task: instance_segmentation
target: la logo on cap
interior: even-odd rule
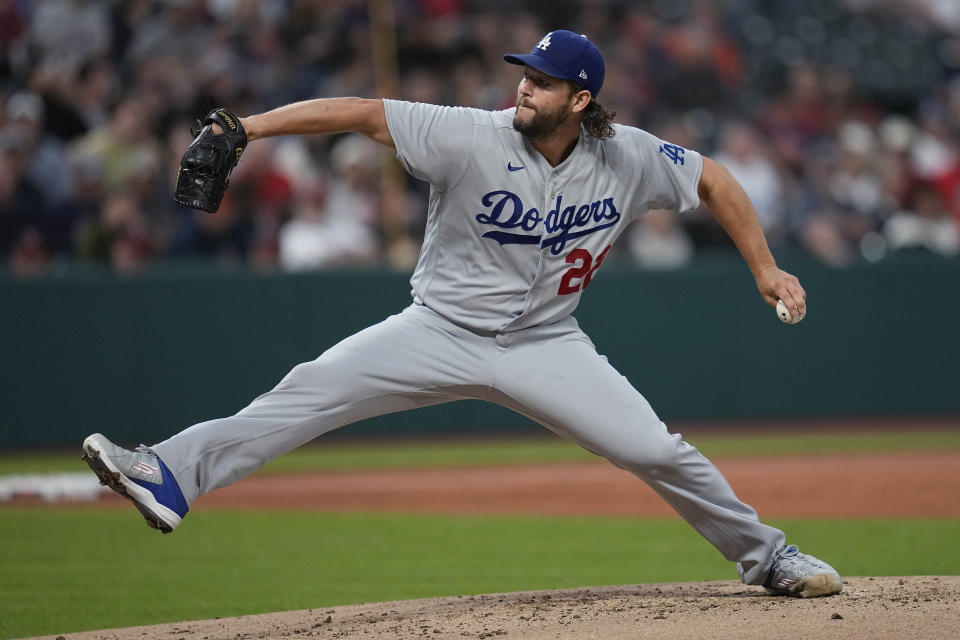
[[[552,32],[544,36],[541,40],[535,47],[539,49],[545,51],[547,50],[551,43],[551,39]]]

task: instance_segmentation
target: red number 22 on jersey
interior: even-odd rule
[[[580,248],[574,249],[568,253],[565,259],[566,263],[578,265],[567,270],[562,276],[557,295],[565,295],[575,293],[588,286],[594,274],[599,268],[611,246],[609,245],[594,259],[587,249]]]

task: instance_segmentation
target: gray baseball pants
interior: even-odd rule
[[[730,561],[737,562],[744,583],[761,584],[769,570],[775,550],[785,542],[783,532],[759,522],[756,511],[738,499],[718,469],[678,434],[670,434],[643,396],[599,354],[572,316],[550,325],[497,334],[482,334],[460,327],[422,305],[417,304],[336,344],[315,360],[295,366],[278,385],[232,417],[198,423],[152,448],[174,474],[189,505],[196,497],[245,477],[271,460],[330,431],[373,416],[462,399],[484,399],[513,409],[642,479]]]

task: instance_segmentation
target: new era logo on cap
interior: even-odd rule
[[[565,30],[556,30],[545,35],[534,47],[529,54],[506,54],[503,59],[513,64],[526,65],[553,77],[575,81],[595,97],[603,84],[605,65],[603,57],[599,50],[586,36]]]

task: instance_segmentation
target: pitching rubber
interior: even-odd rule
[[[181,517],[171,510],[158,502],[149,490],[135,483],[125,476],[113,463],[108,456],[102,456],[103,447],[95,436],[89,436],[82,445],[84,453],[82,458],[98,477],[101,483],[131,501],[141,513],[146,521],[147,525],[164,533],[170,533],[181,523]]]

